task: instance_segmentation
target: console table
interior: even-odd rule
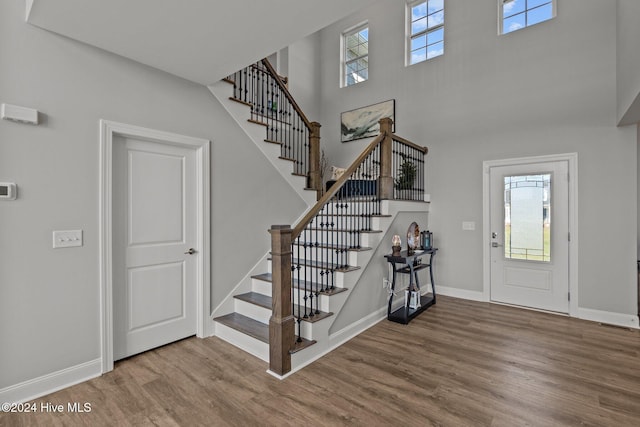
[[[403,324],[407,324],[415,317],[436,303],[436,294],[433,276],[433,263],[437,248],[433,248],[425,250],[416,250],[410,255],[406,249],[396,255],[392,254],[384,255],[388,262],[392,264],[393,274],[390,298],[388,304],[388,320]],[[420,286],[417,272],[425,268],[429,268],[432,292],[420,296],[420,306],[416,308],[409,308],[409,297],[404,305],[392,312],[392,308],[397,274],[409,274],[409,290],[414,289],[414,283],[416,288],[420,293]],[[427,264],[420,257],[429,257]]]

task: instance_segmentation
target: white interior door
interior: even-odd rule
[[[569,214],[568,163],[564,161],[549,162],[490,167],[490,198],[491,248],[490,252],[491,270],[490,297],[493,301],[564,313],[569,313]]]
[[[196,334],[196,273],[198,248],[190,251],[196,241],[196,222],[197,216],[195,150],[189,148],[125,137],[114,137],[113,154],[113,352],[116,360]]]

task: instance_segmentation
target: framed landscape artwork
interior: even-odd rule
[[[354,140],[379,135],[379,119],[388,117],[393,120],[393,131],[395,131],[395,100],[392,99],[387,101],[341,113],[341,141],[346,142]]]

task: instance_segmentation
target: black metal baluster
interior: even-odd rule
[[[330,221],[331,233],[331,244],[328,253],[332,255],[327,265],[327,272],[333,271],[335,264],[336,266],[337,260],[335,254],[335,244],[338,239],[338,231],[335,226],[334,215],[334,211],[337,210],[337,204],[333,204],[331,207],[331,211],[328,220]]]
[[[319,272],[322,270],[319,268],[315,270],[315,274],[312,278],[314,284],[316,295],[316,304],[317,314],[319,314],[319,296],[320,292],[319,287]],[[314,259],[320,260],[319,252],[318,233],[316,228],[315,232],[315,236],[313,246],[314,254]],[[319,218],[316,214],[316,220]]]
[[[298,310],[296,314],[296,318],[298,323],[298,342],[302,342],[301,333],[301,328],[302,316],[300,315],[301,299],[301,290],[298,286],[297,304]],[[301,267],[300,250],[300,236],[297,239],[297,269],[297,281],[299,284],[301,276],[300,271]],[[294,306],[294,313],[295,311],[295,304]]]
[[[319,259],[322,264],[324,261],[324,257],[326,242],[327,237],[324,228],[325,221],[324,218],[324,213],[327,206],[326,203],[318,213],[319,217],[319,222],[320,226],[319,228],[317,240],[319,251]],[[324,291],[325,279],[324,269],[319,269],[319,273],[318,278],[322,291]]]

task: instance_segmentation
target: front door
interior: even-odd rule
[[[569,313],[569,213],[568,164],[566,160],[549,162],[490,167],[490,201],[491,247],[490,251],[491,271],[490,297],[493,301],[564,313]]]
[[[190,250],[196,241],[196,182],[195,149],[132,138],[116,136],[113,145],[113,338],[114,361],[125,357],[196,334],[196,286],[197,250]]]

